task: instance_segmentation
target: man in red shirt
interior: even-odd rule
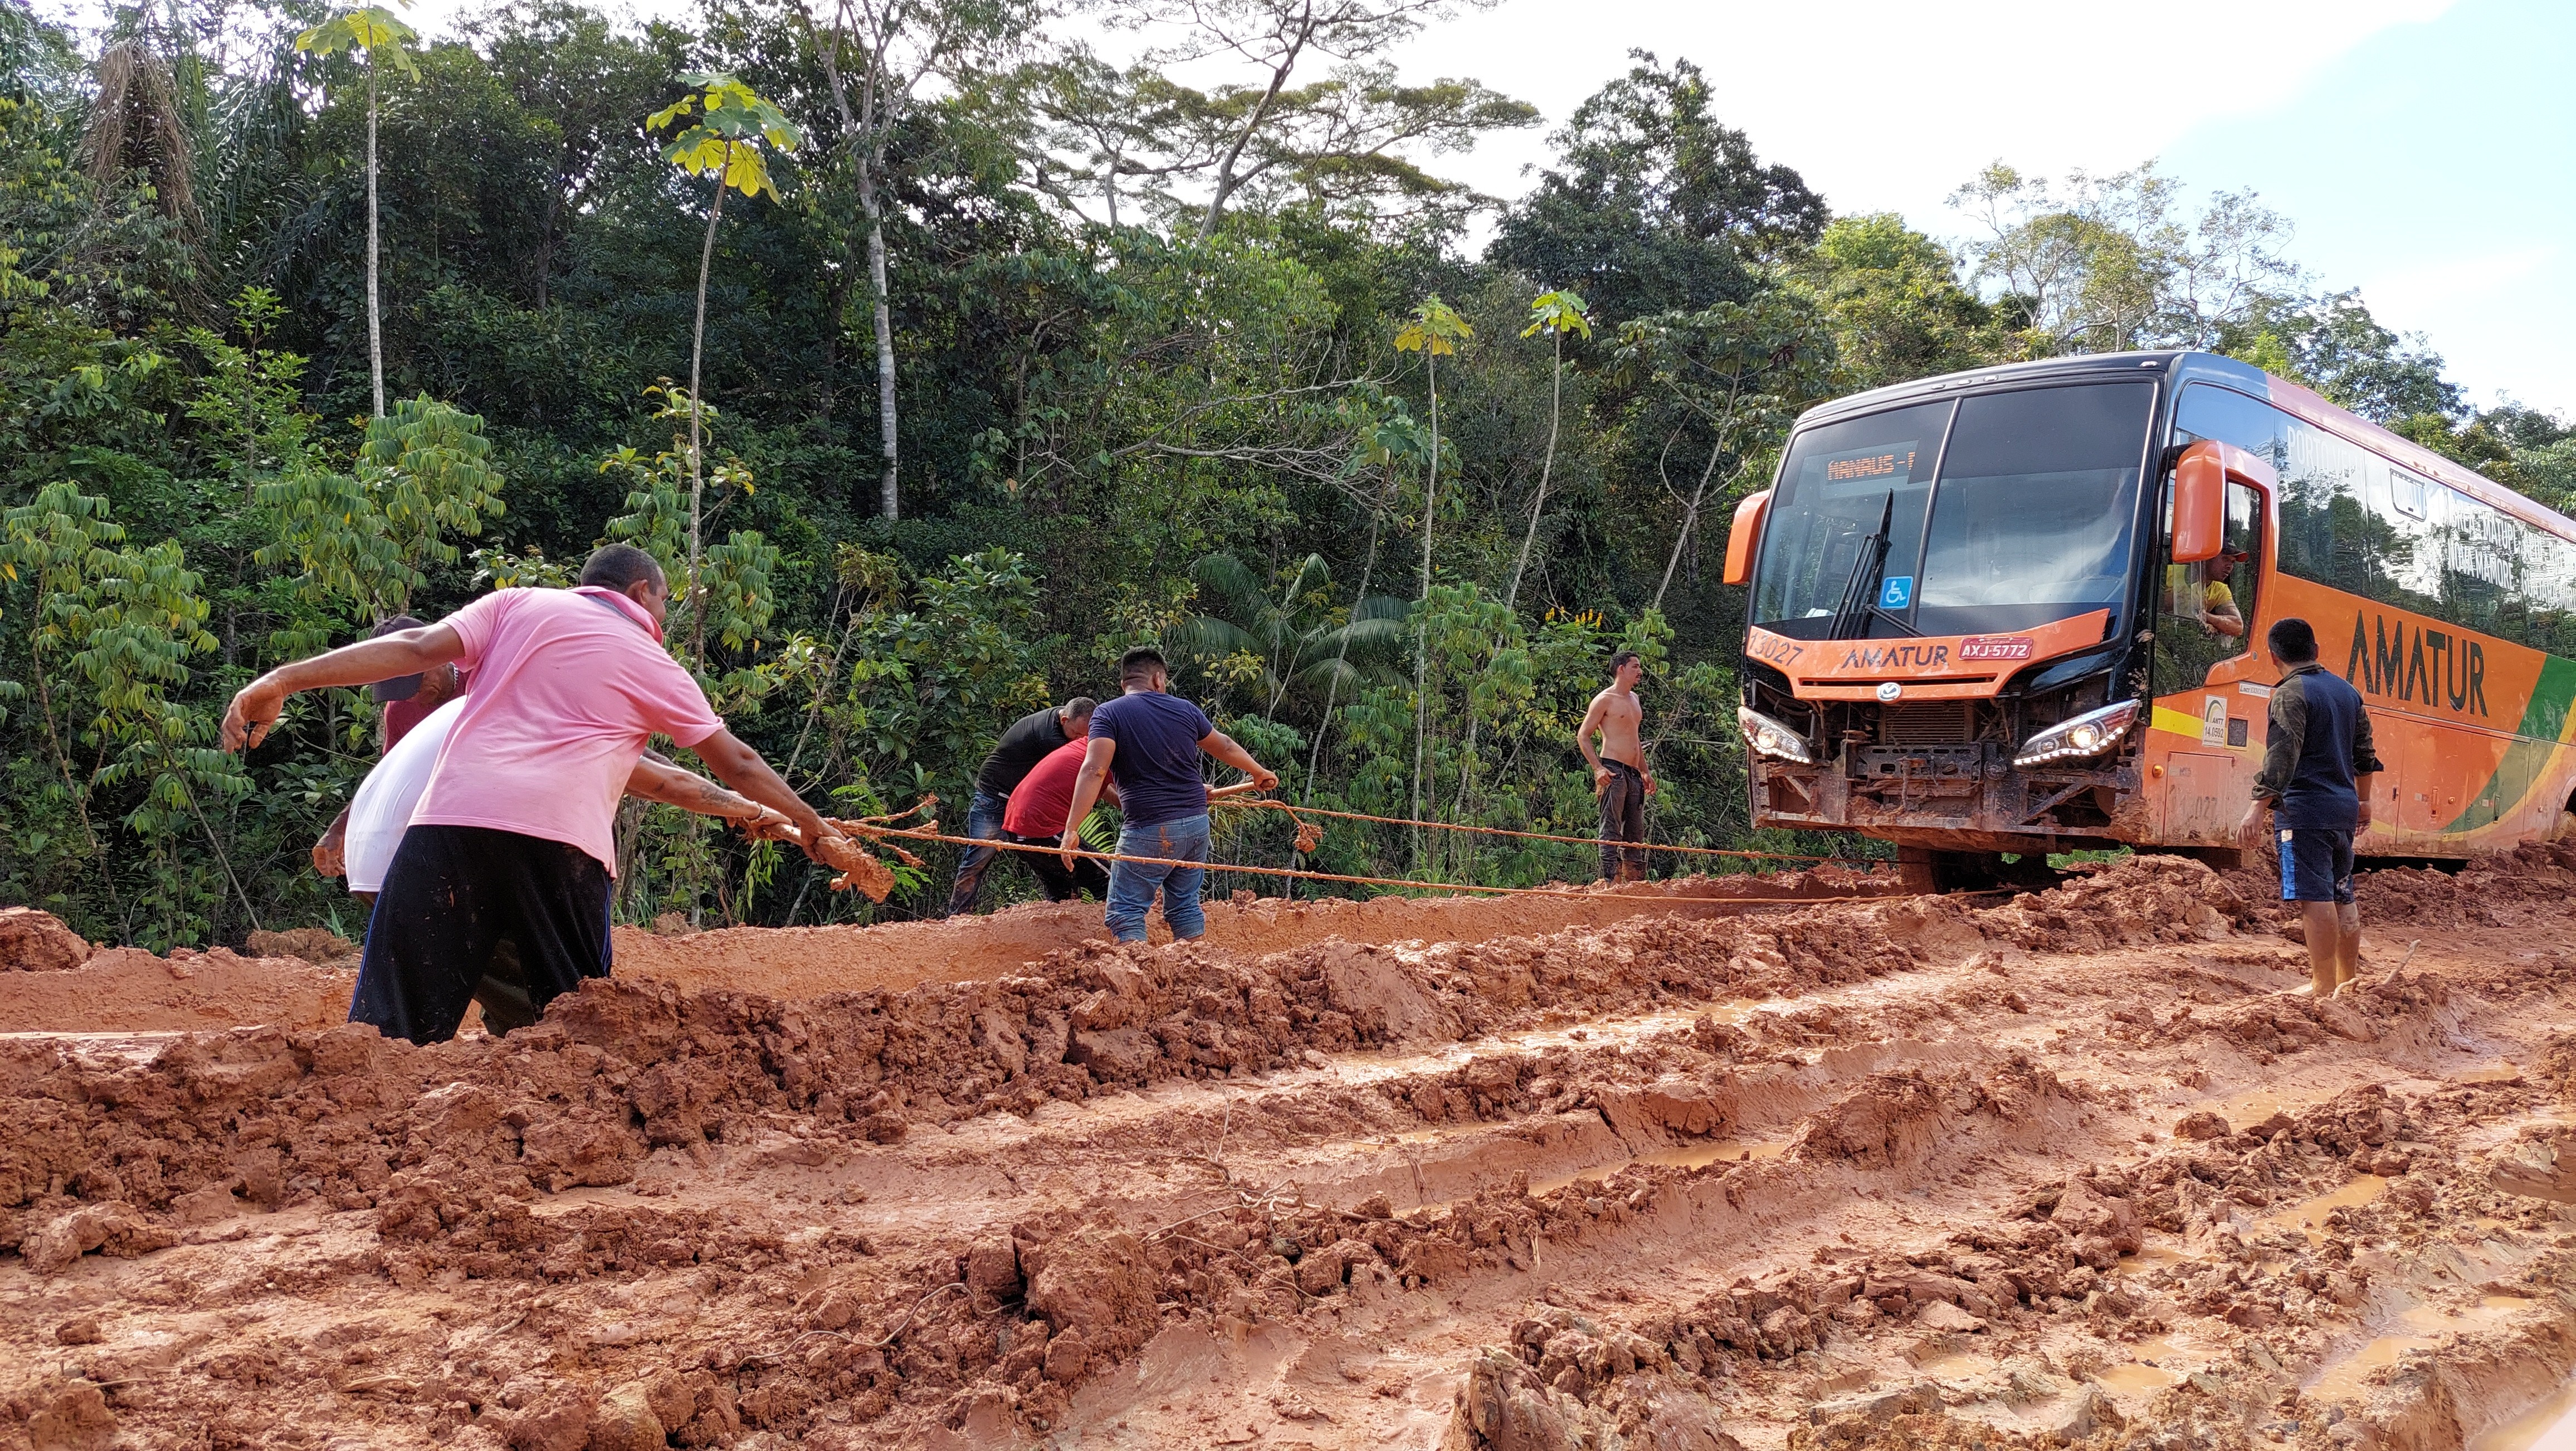
[[[1059,838],[1088,745],[1088,737],[1077,737],[1056,748],[1042,759],[1010,794],[1003,819],[1002,837],[1012,844],[1045,846],[1047,851],[1014,853],[1036,873],[1049,902],[1070,900],[1078,891],[1105,898],[1108,874],[1100,862],[1080,857],[1069,865],[1058,856]],[[1104,782],[1104,798],[1114,805],[1117,801],[1115,787]]]
[[[1064,821],[1070,810],[1078,778],[1091,744],[1088,738],[1071,740],[1042,759],[1008,799],[1001,837],[1011,843],[1046,847],[1047,851],[1016,853],[1035,871],[1050,902],[1068,901],[1079,891],[1105,900],[1109,875],[1103,863],[1081,856],[1068,863],[1059,856]],[[1260,790],[1257,782],[1247,781],[1207,791],[1211,802]],[[1113,806],[1121,805],[1116,783],[1105,778],[1100,782],[1101,800]]]

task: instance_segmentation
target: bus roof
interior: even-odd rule
[[[1800,417],[1801,426],[1924,399],[2013,384],[2147,374],[2170,378],[2177,388],[2189,381],[2216,382],[2266,400],[2284,411],[2480,502],[2575,543],[2576,522],[2466,467],[2334,405],[2315,392],[2235,359],[2203,352],[2164,350],[2081,355],[1980,368],[1891,385],[1820,404]]]

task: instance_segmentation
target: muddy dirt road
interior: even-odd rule
[[[94,951],[86,944],[19,940],[0,922],[0,1033],[173,1031],[258,1024],[319,1028],[345,1021],[356,976],[356,947],[320,929],[253,935],[253,945],[276,955],[180,951],[165,959],[133,948]],[[956,921],[895,922],[870,927],[740,928],[668,936],[622,926],[613,930],[617,975],[669,983],[685,991],[733,989],[789,1001],[940,982],[984,981],[1028,970],[1047,956],[1104,935],[1098,902],[1024,904]],[[1379,944],[1419,939],[1461,944],[1619,922],[1638,915],[1721,916],[1791,900],[1859,897],[1898,891],[1892,874],[1858,873],[1830,864],[1795,873],[1688,878],[1609,889],[1584,887],[1555,895],[1284,901],[1243,893],[1207,904],[1207,946],[1231,952],[1272,952],[1325,940]],[[1150,924],[1157,941],[1169,942],[1159,917]],[[18,975],[11,965],[47,968]]]
[[[1464,942],[1365,929],[1134,949],[1058,946],[998,973],[954,969],[851,991],[747,992],[635,971],[564,1002],[535,1030],[419,1050],[303,1021],[184,1034],[10,1017],[0,1051],[1,1446],[625,1447],[1350,1447],[1466,1451],[2055,1446],[2456,1448],[2546,1421],[2576,1352],[2576,1002],[2567,987],[2576,857],[2537,851],[2458,875],[2394,871],[2367,878],[2364,980],[2322,1003],[2255,880],[2144,858],[2033,897],[1879,900],[1497,926]],[[723,947],[756,977],[756,936]]]

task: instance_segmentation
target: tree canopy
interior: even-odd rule
[[[55,909],[92,937],[164,945],[359,919],[305,853],[374,758],[374,708],[361,691],[299,698],[272,743],[242,759],[213,749],[222,702],[256,671],[406,612],[434,619],[493,586],[558,583],[602,540],[637,541],[687,583],[670,638],[731,722],[815,801],[848,816],[958,799],[1001,728],[1047,701],[1107,693],[1118,653],[1149,641],[1298,802],[1580,834],[1593,802],[1570,737],[1613,649],[1645,652],[1660,841],[1763,846],[1747,828],[1732,676],[1743,603],[1716,581],[1726,511],[1766,479],[1789,421],[1817,400],[1933,372],[2070,351],[2171,344],[2218,348],[2276,371],[2556,506],[2576,487],[2576,437],[2558,416],[2512,404],[2474,413],[2432,349],[2296,267],[2285,222],[2248,195],[2194,196],[2153,167],[2048,182],[1999,163],[1961,188],[1955,241],[1882,214],[1835,214],[1786,159],[1758,155],[1699,65],[1642,53],[1566,118],[1525,197],[1483,198],[1446,172],[1460,151],[1537,113],[1469,76],[1407,76],[1383,60],[1390,42],[1479,11],[1473,0],[1120,0],[1106,12],[1147,42],[1126,70],[1048,39],[1032,1],[718,0],[691,23],[633,26],[570,0],[513,0],[448,38],[412,36],[384,11],[175,0],[88,42],[0,6],[0,898]],[[933,855],[880,908],[824,889],[797,859],[725,838],[667,808],[630,806],[620,820],[619,915],[786,923],[922,910],[945,894]],[[1588,873],[1588,849],[1340,828],[1302,846],[1275,812],[1221,817],[1223,861],[1521,884]]]

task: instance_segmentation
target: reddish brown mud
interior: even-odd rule
[[[628,965],[522,1033],[419,1050],[311,1019],[203,1032],[0,1039],[0,1447],[1331,1447],[1514,1451],[1943,1446],[2456,1448],[2544,1402],[2576,1363],[2576,1000],[2567,992],[2570,859],[2537,850],[2461,874],[2373,879],[2363,980],[2323,1003],[2253,879],[2144,858],[2040,895],[1483,921],[1453,903],[1439,933],[1256,903],[1201,945],[1022,947],[829,992],[815,967],[764,968],[757,934],[729,934],[693,967]],[[765,972],[806,991],[704,986],[694,972]],[[276,962],[206,956],[183,983]]]

